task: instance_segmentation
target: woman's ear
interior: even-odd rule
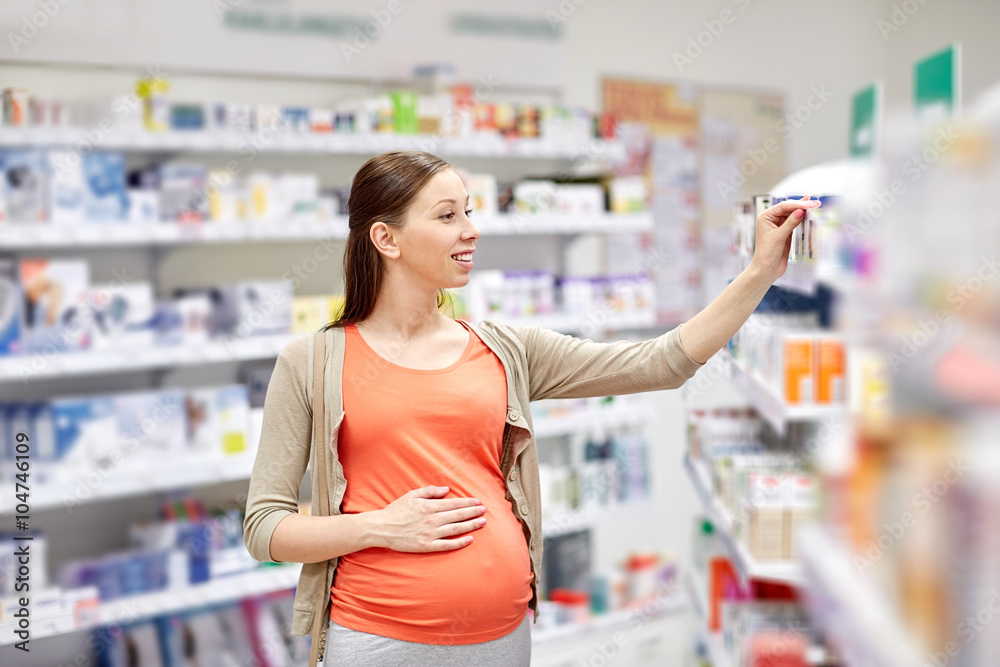
[[[370,239],[378,251],[382,254],[393,259],[398,258],[400,251],[393,236],[394,230],[382,221],[376,221],[370,228]]]

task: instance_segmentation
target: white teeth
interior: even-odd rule
[[[461,261],[471,261],[473,255],[469,254],[464,254],[462,255],[452,255],[452,257]]]

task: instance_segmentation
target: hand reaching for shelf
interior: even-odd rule
[[[808,195],[799,200],[785,200],[761,212],[756,221],[756,239],[755,250],[751,264],[761,275],[769,279],[772,283],[783,275],[787,267],[791,246],[793,231],[804,221],[806,210],[821,206],[820,200],[811,200]]]

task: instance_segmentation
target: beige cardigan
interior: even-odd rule
[[[471,327],[502,362],[506,373],[508,394],[501,465],[511,509],[522,524],[533,574],[531,608],[538,615],[538,576],[542,560],[542,538],[538,461],[529,406],[531,400],[619,395],[679,387],[701,367],[683,350],[677,329],[645,342],[595,343],[534,326],[513,326],[487,321]],[[249,485],[244,532],[245,545],[256,560],[272,562],[269,550],[271,535],[284,516],[298,512],[299,487],[309,463],[313,490],[318,488],[312,425],[312,380],[314,336],[308,335],[291,341],[280,353],[267,391],[261,437]],[[326,331],[325,438],[332,448],[327,471],[331,513],[339,514],[347,482],[337,455],[337,433],[344,414],[341,391],[345,336],[342,327]],[[327,561],[303,564],[295,595],[292,634],[309,635],[316,612],[321,614],[330,595],[338,557]],[[362,383],[380,371],[376,364],[362,377],[347,380]],[[314,494],[311,513],[319,515],[319,500]],[[500,424],[487,424],[483,427],[491,429]]]

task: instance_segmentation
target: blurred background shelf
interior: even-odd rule
[[[705,514],[715,527],[717,533],[722,539],[732,562],[744,582],[751,578],[771,580],[796,586],[802,586],[804,580],[800,564],[796,562],[759,562],[752,557],[747,548],[733,536],[733,519],[719,503],[714,494],[709,474],[702,464],[688,455],[684,456],[684,466],[702,503]]]
[[[822,528],[814,528],[802,536],[801,545],[805,583],[806,598],[812,617],[835,646],[840,649],[846,664],[868,667],[919,667],[928,664],[871,582],[863,579],[847,552],[830,538]]]
[[[76,249],[127,246],[167,246],[218,243],[238,243],[276,241],[305,241],[327,239],[346,239],[349,231],[347,216],[340,216],[326,221],[291,220],[270,222],[206,222],[194,224],[170,223],[131,224],[117,223],[66,225],[12,222],[0,228],[0,243],[8,250],[36,250],[67,247]],[[650,213],[608,214],[587,216],[559,215],[528,215],[504,214],[487,217],[475,217],[474,222],[485,236],[515,235],[606,233],[630,233],[653,230],[653,219]]]
[[[294,588],[297,584],[301,566],[296,564],[266,567],[243,573],[220,578],[178,589],[174,589],[121,598],[99,604],[95,614],[88,613],[85,622],[73,617],[74,613],[32,619],[31,638],[35,640],[120,622],[124,618],[128,618],[130,623],[161,615],[183,612],[190,609],[199,609],[210,605],[236,601],[246,597],[260,595]],[[0,645],[12,644],[16,640],[13,635],[15,624],[3,621],[0,625]]]
[[[298,335],[283,334],[268,336],[259,336],[227,341],[210,341],[197,345],[151,347],[131,350],[119,350],[72,352],[47,355],[40,353],[0,358],[0,384],[15,385],[36,380],[98,374],[127,373],[154,369],[273,358]]]
[[[535,648],[552,644],[586,638],[596,634],[634,629],[637,620],[647,621],[684,613],[690,607],[683,595],[674,595],[667,598],[659,599],[656,607],[647,611],[644,607],[625,609],[606,614],[593,616],[588,621],[532,630],[532,643]]]
[[[276,132],[264,131],[245,134],[221,131],[178,131],[156,132],[122,130],[103,138],[101,148],[138,151],[230,152],[252,147],[261,152],[278,153],[315,153],[357,155],[367,155],[396,150],[423,150],[444,155],[472,157],[546,159],[569,159],[583,157],[618,158],[624,154],[624,147],[616,141],[595,140],[584,142],[524,138],[506,139],[500,137],[448,138],[431,135],[304,133],[285,128]],[[39,146],[57,147],[78,144],[81,140],[82,128],[66,127],[27,128],[0,128],[0,147]]]
[[[617,504],[606,507],[590,509],[581,509],[551,516],[544,516],[542,522],[544,537],[551,537],[595,527],[603,523],[610,523],[621,520],[653,515],[657,510],[657,505],[649,499],[642,499]]]
[[[765,383],[753,372],[745,369],[726,352],[722,350],[719,354],[723,360],[729,379],[740,393],[769,424],[778,434],[784,434],[789,421],[818,421],[831,418],[840,418],[848,413],[845,405],[819,405],[815,404],[793,405],[784,401]]]

